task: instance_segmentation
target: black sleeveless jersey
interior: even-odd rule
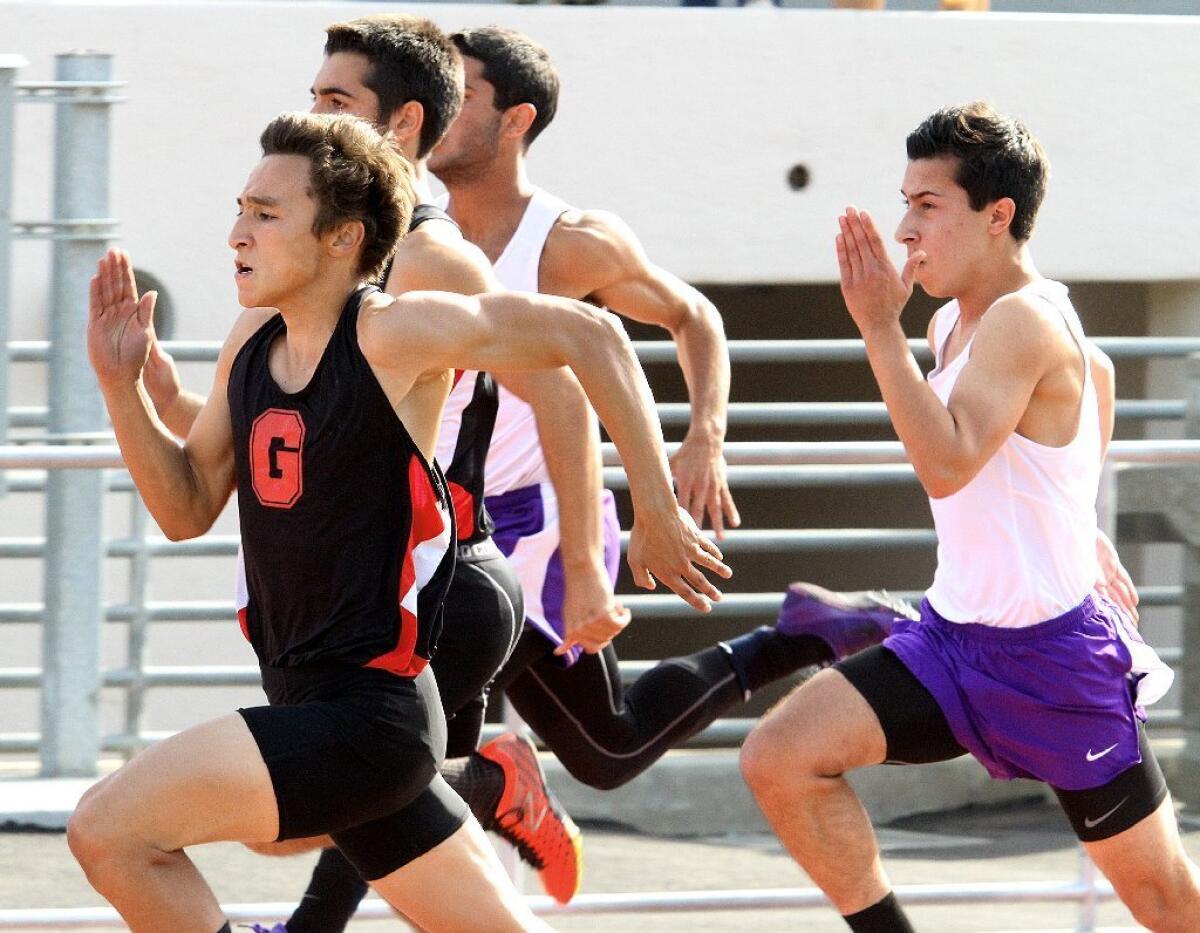
[[[499,402],[498,386],[487,372],[455,371],[454,387],[448,400],[442,426],[443,441],[438,447],[445,452],[452,436],[453,452],[448,464],[443,463],[454,507],[459,545],[472,545],[486,540],[494,531],[494,524],[484,505],[485,464],[495,424]],[[430,220],[443,220],[458,226],[443,209],[431,204],[417,204],[413,211],[408,233]],[[383,289],[392,270],[393,261],[389,260],[379,284]]]
[[[361,300],[376,289],[362,287],[349,298],[310,383],[295,394],[281,391],[269,372],[268,355],[273,342],[287,332],[282,315],[271,318],[241,348],[230,371],[229,392],[248,603],[241,625],[262,664],[273,668],[323,664],[382,668],[400,676],[415,676],[427,664],[441,627],[442,600],[454,569],[453,520],[444,481],[435,466],[429,466],[405,429],[358,346],[357,323]]]

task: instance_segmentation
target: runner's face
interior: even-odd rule
[[[376,125],[379,121],[379,98],[364,82],[370,71],[370,63],[366,56],[352,52],[337,52],[326,57],[309,90],[313,100],[311,112],[322,114],[347,114],[359,117]]]
[[[244,307],[278,307],[281,299],[310,284],[321,271],[322,242],[312,233],[317,206],[309,192],[310,161],[305,157],[293,155],[271,155],[263,158],[251,173],[238,200],[238,214],[227,242],[235,251],[235,277],[240,305]]]
[[[451,126],[446,135],[430,154],[429,169],[447,183],[479,174],[494,161],[498,153],[500,128],[502,113],[495,108],[495,88],[482,77],[483,65],[478,59],[464,56],[465,95],[462,110]]]
[[[972,210],[966,190],[956,181],[959,160],[952,156],[909,161],[901,190],[906,209],[895,235],[898,242],[905,245],[909,255],[919,249],[928,255],[915,269],[915,279],[930,296],[949,297],[957,295],[971,280],[992,239],[988,231],[989,209]]]

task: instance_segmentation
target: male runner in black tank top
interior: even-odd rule
[[[127,465],[152,515],[172,540],[204,534],[224,507],[236,480],[251,509],[290,511],[287,539],[275,540],[244,515],[248,568],[278,565],[287,552],[342,545],[351,559],[376,530],[370,517],[397,489],[407,490],[379,565],[364,565],[355,606],[340,601],[337,569],[288,582],[300,590],[288,596],[278,580],[253,579],[248,631],[264,668],[272,706],[199,725],[149,749],[88,791],[69,824],[68,841],[91,881],[134,930],[222,930],[221,908],[184,852],[186,846],[221,840],[265,842],[292,832],[330,832],[384,898],[422,928],[532,929],[540,926],[512,887],[473,818],[442,838],[464,808],[436,779],[440,710],[427,669],[413,677],[437,634],[430,589],[444,564],[430,543],[447,532],[432,519],[441,493],[435,474],[426,470],[453,368],[573,367],[621,451],[638,511],[629,558],[636,580],[648,586],[655,577],[695,606],[720,596],[700,568],[728,575],[714,548],[677,509],[648,388],[627,339],[609,316],[579,303],[537,296],[424,294],[392,299],[359,289],[384,263],[413,206],[407,164],[365,125],[353,119],[290,114],[275,119],[263,134],[264,156],[238,199],[241,211],[231,234],[240,304],[247,306],[221,351],[213,391],[181,447],[154,416],[140,379],[153,337],[153,294],[137,298],[129,256],[112,250],[92,281],[88,349]],[[326,400],[344,415],[348,405],[395,413],[375,471],[386,474],[398,455],[404,471],[332,515],[304,498],[324,490],[335,470],[313,464],[313,456],[354,450]],[[361,791],[351,801],[343,791],[351,779]],[[262,328],[280,328],[268,346]],[[399,586],[390,589],[399,553]]]
[[[448,722],[447,756],[462,762],[479,744],[490,682],[510,652],[524,617],[520,585],[489,537],[492,525],[483,503],[483,470],[495,416],[496,382],[490,374],[478,373],[452,458],[443,465],[456,512],[459,542],[458,566],[447,595],[439,651],[432,663]],[[382,15],[335,24],[327,29],[326,58],[312,86],[314,112],[348,112],[385,127],[400,150],[414,160],[414,187],[420,199],[431,200],[424,159],[458,112],[462,97],[461,63],[452,44],[430,21],[407,15]],[[506,739],[485,753],[505,754],[518,796],[535,802],[527,814],[494,827],[537,868],[547,892],[564,903],[578,890],[582,868],[579,832],[545,785],[530,746]],[[428,203],[417,203],[407,233],[379,283],[392,296],[414,289],[475,294],[500,288],[489,263],[442,210]],[[594,417],[578,382],[566,371],[507,374],[498,377],[507,388],[535,407],[542,442],[562,473],[579,463],[599,460],[594,432],[577,430]],[[311,886],[287,926],[294,933],[340,929],[367,889],[346,860],[330,849],[319,862]],[[177,435],[185,438],[205,399],[182,389],[172,361],[154,344],[144,379],[161,417]],[[585,595],[576,601],[575,616],[593,624],[592,629],[575,628],[590,645],[627,619],[608,594],[596,602]],[[262,854],[283,855],[310,850],[319,840],[295,840],[286,845],[255,846]]]

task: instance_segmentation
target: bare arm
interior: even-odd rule
[[[1131,617],[1135,624],[1139,619],[1138,609],[1139,596],[1130,575],[1120,560],[1114,545],[1102,528],[1097,528],[1096,552],[1099,572],[1096,589],[1112,600]],[[1089,363],[1098,401],[1101,438],[1101,458],[1105,457],[1113,433],[1115,418],[1115,371],[1111,360],[1096,345],[1088,343]]]
[[[692,562],[728,577],[730,571],[720,560],[718,550],[700,535],[693,523],[681,520],[671,489],[662,439],[650,391],[627,337],[615,316],[575,301],[547,296],[506,293],[467,298],[437,293],[413,293],[397,299],[391,306],[370,313],[360,328],[360,341],[371,365],[392,369],[398,385],[412,385],[426,371],[457,367],[503,372],[571,366],[622,454],[636,513],[629,559],[637,583],[651,589],[654,575],[694,606],[705,610],[720,595]]]
[[[600,495],[602,484],[596,418],[579,383],[567,368],[535,372],[494,374],[503,386],[532,406],[550,479],[560,503],[560,530],[565,589],[563,609],[564,641],[559,653],[578,643],[588,651],[599,651],[629,622],[629,614],[615,600],[604,562]],[[385,290],[396,297],[410,291],[434,289],[466,295],[503,291],[500,283],[482,251],[461,237],[456,228],[434,221],[422,225],[403,244]]]
[[[727,524],[733,528],[741,523],[727,483],[723,445],[726,431],[730,378],[729,355],[720,313],[701,293],[666,270],[650,262],[633,231],[615,215],[594,211],[583,214],[579,222],[562,231],[569,239],[570,266],[582,270],[579,281],[586,282],[587,293],[576,296],[596,300],[613,311],[640,322],[654,324],[668,330],[677,346],[679,361],[687,385],[691,411],[688,433],[671,463],[682,505],[701,523],[706,511],[720,538]],[[547,250],[555,249],[553,234]]]
[[[148,509],[168,537],[174,540],[200,535],[210,528],[232,492],[234,475],[232,433],[225,391],[232,358],[254,325],[245,314],[235,327],[219,358],[213,395],[200,413],[186,443],[181,447],[156,416],[140,377],[153,341],[153,292],[138,299],[128,254],[113,249],[100,263],[91,284],[88,336],[89,352],[124,459]]]
[[[581,386],[567,368],[541,372],[497,375],[507,389],[527,402],[533,410],[549,476],[559,502],[560,547],[562,555],[565,587],[563,611],[565,641],[556,651],[561,654],[577,643],[592,652],[601,650],[629,621],[629,614],[619,607],[613,615],[613,590],[604,559],[603,520],[601,501],[603,481],[596,416]]]
[[[900,313],[912,292],[912,272],[921,253],[909,260],[902,274],[896,271],[870,218],[851,209],[842,219],[842,234],[837,237],[843,296],[866,344],[868,358],[894,426],[925,490],[934,498],[949,496],[967,484],[1016,428],[1052,358],[1047,322],[1036,309],[1022,297],[1011,296],[995,303],[978,327],[971,355],[946,406],[942,404],[921,373],[900,324]]]

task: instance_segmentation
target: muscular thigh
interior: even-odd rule
[[[886,742],[877,717],[860,692],[837,669],[827,669],[800,685],[763,717],[755,730],[757,741],[772,748],[772,756],[798,766],[802,765],[820,774],[837,775],[852,769],[882,762],[885,756]]]
[[[233,714],[186,730],[148,748],[88,792],[88,802],[107,818],[161,849],[171,851],[191,845],[217,841],[267,842],[278,834],[278,812],[270,775],[251,733],[240,716]]]

